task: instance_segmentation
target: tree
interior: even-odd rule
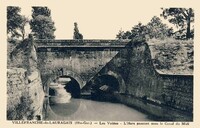
[[[21,24],[22,24],[23,20],[22,16],[19,14],[21,12],[21,8],[20,7],[12,6],[8,6],[7,9],[7,34],[11,34],[11,37],[16,37],[14,36],[18,37],[20,36],[18,32],[17,33],[17,29],[19,29]]]
[[[147,39],[145,40],[155,38],[164,39],[165,37],[169,37],[173,35],[173,29],[168,27],[166,24],[163,24],[159,17],[155,16],[154,16],[149,23],[146,24],[148,25],[142,25],[142,23],[139,23],[133,27],[131,31],[127,31],[125,32],[121,30],[119,32],[116,36],[116,38],[121,39],[129,39],[138,38],[138,37],[142,39]]]
[[[141,24],[143,23],[139,23],[133,27],[131,31],[127,31],[125,32],[120,30],[118,34],[117,33],[116,38],[121,39],[127,39],[138,38],[139,37],[144,38],[146,34],[147,30],[146,32],[146,26],[144,25]]]
[[[148,24],[146,25],[147,29],[147,34],[150,39],[155,38],[164,39],[165,37],[169,37],[173,35],[173,29],[168,27],[166,24],[162,23],[161,19],[159,17],[155,16],[154,16]]]
[[[193,38],[193,30],[191,30],[191,23],[195,22],[194,21],[194,12],[192,8],[187,9],[185,8],[160,8],[162,9],[162,13],[161,16],[163,16],[166,20],[167,18],[169,22],[175,25],[180,28],[180,29],[184,31],[182,32],[186,31],[186,35],[185,33],[186,39]]]
[[[11,40],[15,37],[17,38],[21,37],[22,39],[23,40],[24,40],[26,32],[25,31],[25,26],[28,24],[29,20],[28,18],[23,15],[20,14],[21,10],[21,8],[20,7],[12,6],[8,6],[7,9],[7,34],[10,35],[11,39]]]
[[[123,32],[121,28],[116,36],[116,38],[121,39],[123,39],[124,31]]]
[[[80,33],[79,32],[78,25],[75,21],[74,26],[74,34],[73,39],[83,39],[83,35]]]
[[[119,30],[118,34],[116,36],[117,39],[131,39],[131,37],[132,33],[129,31],[123,32],[125,31]]]
[[[33,10],[32,15],[33,18],[37,17],[39,15],[48,16],[46,17],[51,17],[51,10],[47,7],[32,7]]]
[[[23,41],[25,38],[25,33],[26,35],[25,28],[26,24],[30,23],[29,22],[29,21],[28,17],[22,16],[22,22],[19,27],[20,35],[22,38]]]
[[[32,18],[30,22],[31,29],[34,37],[38,39],[54,39],[55,37],[54,33],[56,29],[54,25],[54,21],[53,23],[51,16],[51,10],[46,7],[32,7]]]
[[[142,37],[140,38],[145,38],[145,34],[146,35],[148,31],[147,32],[147,27],[145,25],[141,25],[143,24],[139,22],[139,23],[132,28],[131,33],[132,33],[131,38]]]

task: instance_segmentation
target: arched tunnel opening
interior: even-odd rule
[[[61,76],[59,77],[55,80],[53,81],[56,83],[61,84],[63,85],[66,92],[70,93],[72,98],[80,98],[80,92],[81,94],[80,87],[80,86],[76,79],[72,78],[74,77],[68,76]],[[50,87],[49,90],[49,95],[51,96],[55,96],[56,94],[55,90]]]
[[[114,76],[108,75],[102,75],[98,77],[94,80],[94,84],[92,86],[92,91],[91,95],[92,99],[104,101],[114,101],[112,102],[116,101],[115,95],[114,94],[118,92],[119,92],[119,84],[118,80]]]

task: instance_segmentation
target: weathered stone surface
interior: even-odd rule
[[[33,101],[31,105],[29,106],[33,109],[34,113],[34,116],[38,115],[42,115],[43,103],[44,97],[44,93],[42,85],[41,79],[38,75],[37,78],[35,80],[28,84],[28,90],[30,98],[34,100]]]
[[[39,75],[38,71],[34,71],[31,73],[32,74],[28,76],[28,80],[31,82],[35,80],[36,79],[38,79]]]
[[[41,79],[37,71],[33,72],[33,73],[29,79],[30,81],[28,85],[26,81],[29,78],[25,77],[26,72],[27,71],[21,68],[12,68],[7,70],[7,74],[9,77],[7,81],[7,117],[10,121],[11,118],[12,120],[17,119],[30,119],[34,118],[34,116],[38,115],[42,115],[42,110],[44,95]]]

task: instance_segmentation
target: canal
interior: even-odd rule
[[[75,120],[98,121],[192,121],[192,114],[175,109],[167,106],[155,104],[148,101],[139,99],[130,95],[117,93],[117,88],[108,82],[101,85],[103,86],[96,86],[92,88],[91,93],[88,94],[80,93],[80,88],[78,82],[69,77],[68,78],[64,77],[60,77],[54,82],[50,83],[49,90],[47,94],[50,94],[44,99],[43,110],[43,120]]]
[[[77,81],[71,77],[61,76],[53,82],[50,83],[48,91],[49,96],[45,98],[43,108],[44,108],[43,112],[43,116],[45,120],[77,120],[100,121],[149,121],[148,115],[142,113],[117,101],[114,101],[115,97],[113,97],[113,95],[111,91],[116,90],[113,84],[117,85],[117,83],[113,83],[114,80],[112,80],[112,84],[110,81],[106,83],[103,83],[103,86],[99,87],[98,87],[96,92],[86,96],[80,95],[80,87]],[[104,99],[99,101],[100,100],[96,97],[100,97]],[[111,86],[107,86],[108,83]],[[106,96],[107,98],[104,97]]]
[[[50,103],[48,98],[46,98],[44,102],[44,108],[43,115],[46,121],[47,120],[78,120],[97,121],[150,121],[150,120],[147,115],[136,110],[123,104],[119,103],[104,102],[100,101],[95,101],[87,99],[79,99],[71,98],[70,102],[66,103],[64,103],[54,104]]]

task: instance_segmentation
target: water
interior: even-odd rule
[[[148,115],[142,113],[132,108],[127,106],[120,103],[101,102],[97,101],[90,100],[84,99],[74,99],[72,98],[70,103],[60,104],[49,104],[49,100],[45,98],[44,107],[44,115],[47,121],[48,120],[78,120],[97,121],[148,121],[151,119],[148,119]]]

